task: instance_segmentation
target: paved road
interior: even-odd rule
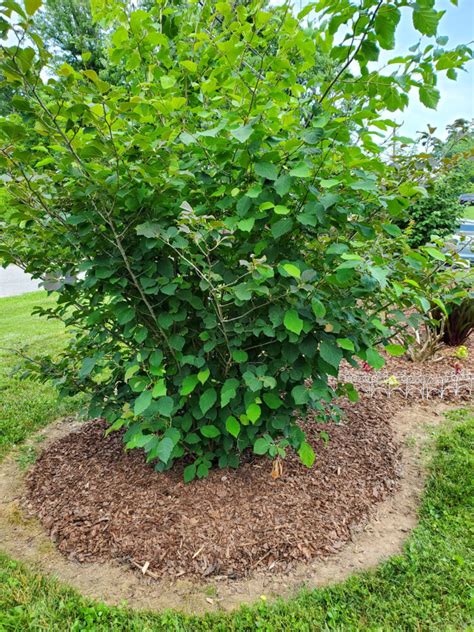
[[[16,266],[11,265],[6,268],[0,268],[0,297],[14,296],[39,289],[39,284],[28,275],[24,273],[21,269]]]

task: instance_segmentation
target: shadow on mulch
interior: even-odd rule
[[[298,563],[335,553],[350,539],[352,528],[365,519],[371,508],[396,488],[399,474],[399,450],[388,421],[400,404],[383,398],[373,398],[355,404],[344,404],[346,415],[340,425],[305,422],[305,429],[318,458],[311,470],[302,465],[295,454],[290,453],[284,463],[283,477],[274,481],[271,477],[271,461],[255,456],[236,470],[213,470],[207,479],[184,484],[179,466],[166,473],[158,473],[145,463],[143,453],[137,450],[125,453],[119,432],[104,438],[105,423],[99,419],[89,422],[78,431],[61,438],[46,449],[28,475],[26,508],[39,518],[61,552],[71,560],[82,562],[114,560],[145,568],[150,577],[174,579],[180,577],[243,578],[255,571],[285,572]],[[319,438],[321,429],[329,433],[330,441],[326,443]]]

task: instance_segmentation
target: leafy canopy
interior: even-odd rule
[[[340,361],[362,359],[377,367],[384,363],[375,346],[391,337],[388,303],[409,301],[417,291],[409,281],[409,269],[430,268],[431,252],[414,255],[400,244],[402,231],[392,222],[423,189],[415,182],[402,178],[384,162],[384,138],[396,125],[386,115],[406,107],[412,88],[429,108],[437,103],[436,71],[449,73],[462,66],[472,53],[463,45],[449,52],[441,39],[395,60],[384,69],[375,68],[380,51],[393,49],[402,8],[412,12],[414,27],[422,34],[434,38],[441,15],[432,1],[319,0],[295,15],[288,3],[276,8],[258,0],[238,4],[203,0],[173,5],[158,0],[145,10],[124,2],[93,0],[91,12],[107,37],[107,82],[91,68],[77,69],[66,63],[54,72],[55,62],[33,27],[40,0],[26,0],[24,8],[9,0],[1,3],[3,35],[19,41],[1,45],[1,73],[15,92],[14,113],[0,120],[1,166],[12,203],[1,228],[3,262],[22,262],[30,273],[45,278],[47,289],[58,292],[58,306],[39,312],[64,320],[73,335],[65,356],[49,365],[42,360],[43,376],[54,377],[64,393],[90,391],[92,415],[105,415],[112,430],[124,428],[127,448],[141,448],[160,471],[186,455],[185,480],[205,476],[213,463],[235,467],[245,449],[276,458],[292,446],[308,467],[315,456],[293,414],[313,408],[323,417],[335,395],[357,396],[352,386],[337,382]]]

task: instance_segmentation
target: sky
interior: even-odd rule
[[[444,77],[439,77],[437,86],[440,91],[441,95],[437,110],[428,109],[420,103],[415,92],[410,95],[410,103],[407,109],[396,117],[398,122],[404,122],[400,132],[408,136],[413,136],[420,130],[426,131],[427,123],[437,128],[436,135],[444,138],[446,126],[458,118],[464,118],[469,120],[474,118],[474,65],[472,61],[468,64],[468,72],[459,72],[457,81],[452,81]],[[438,35],[445,35],[449,37],[447,47],[453,47],[457,45],[472,42],[474,48],[474,0],[459,0],[458,7],[452,5],[449,0],[439,0],[436,7],[446,11],[439,25]],[[405,11],[398,28],[395,55],[405,53],[411,45],[418,41],[419,33],[415,31],[412,25],[410,11]]]
[[[397,114],[389,113],[391,118],[402,124],[399,134],[411,137],[415,137],[418,131],[426,131],[428,124],[437,128],[435,135],[441,138],[446,136],[445,127],[456,119],[463,118],[470,120],[474,118],[474,63],[470,62],[468,66],[468,72],[459,72],[456,83],[440,75],[437,86],[441,94],[437,110],[429,109],[419,102],[417,95],[414,90],[410,95],[410,105],[401,113]],[[467,44],[471,43],[474,48],[474,0],[458,0],[458,7],[454,6],[449,0],[437,0],[435,7],[439,10],[447,10],[439,23],[438,35],[445,35],[449,37],[447,47],[454,47],[459,44]],[[397,29],[396,48],[392,51],[383,51],[380,59],[384,61],[399,55],[407,54],[409,47],[418,42],[421,36],[414,28],[412,24],[411,10],[406,9],[402,11],[402,17]],[[299,9],[304,7],[309,2],[304,0],[294,0],[294,6]],[[423,37],[422,42],[428,43],[429,38]],[[272,0],[272,4],[280,4],[279,0]]]

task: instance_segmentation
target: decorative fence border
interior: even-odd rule
[[[355,388],[369,397],[381,394],[390,397],[396,394],[408,399],[416,398],[417,399],[428,400],[432,398],[472,397],[474,390],[474,372],[464,370],[459,373],[449,373],[438,375],[426,375],[422,373],[403,375],[391,374],[385,371],[380,371],[373,374],[360,374],[349,371],[341,371],[339,378],[342,381],[351,382]]]

